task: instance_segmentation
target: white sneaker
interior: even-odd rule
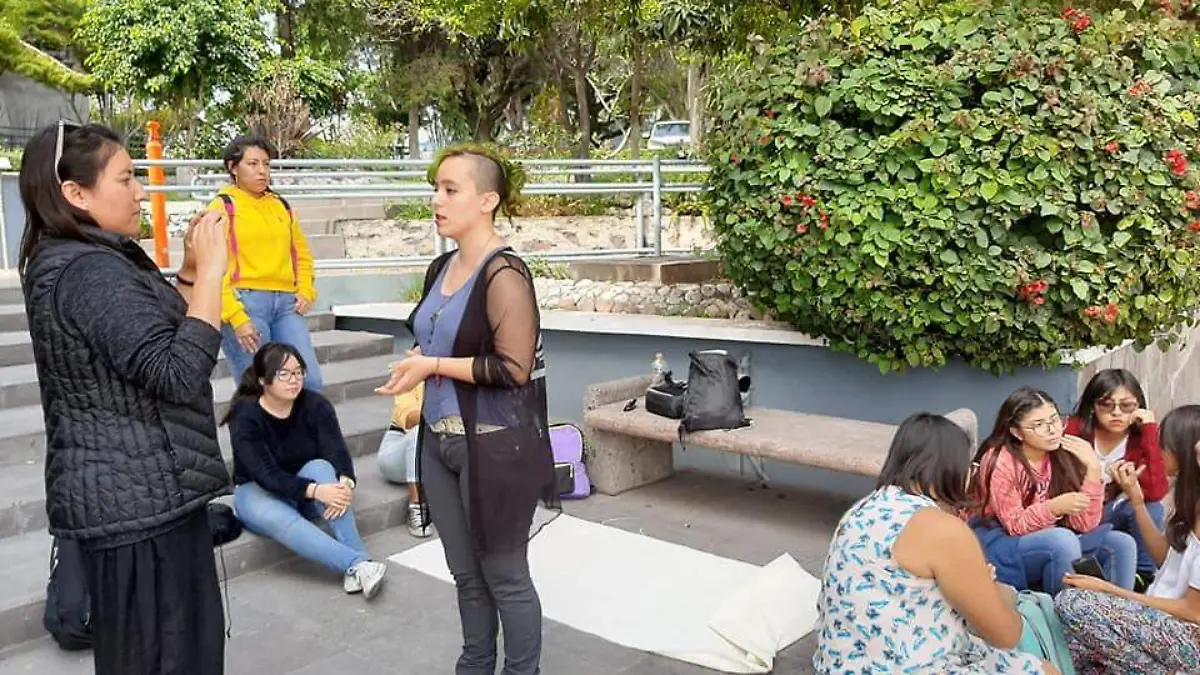
[[[418,502],[409,504],[408,510],[407,527],[410,535],[419,538],[427,538],[433,535],[435,531],[424,504]]]
[[[377,561],[369,560],[356,564],[347,574],[347,579],[345,583],[346,591],[352,593],[361,590],[364,596],[368,600],[372,599],[380,589],[386,573],[387,565]],[[356,590],[352,591],[349,578],[352,574],[355,579]]]
[[[353,594],[361,592],[363,589],[362,584],[355,572],[357,565],[346,572],[344,576],[344,580],[343,584],[344,590],[347,594]]]

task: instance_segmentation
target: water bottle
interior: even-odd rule
[[[667,377],[670,371],[666,359],[662,353],[656,353],[651,366],[651,386],[657,386],[666,382]]]

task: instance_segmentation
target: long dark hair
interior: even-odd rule
[[[981,508],[986,508],[990,497],[990,481],[999,458],[999,452],[1008,452],[1025,471],[1026,488],[1022,498],[1023,505],[1027,507],[1032,504],[1036,496],[1036,482],[1033,478],[1034,471],[1022,452],[1022,443],[1012,434],[1011,429],[1019,426],[1022,418],[1032,410],[1046,404],[1057,405],[1052,397],[1046,392],[1029,387],[1023,387],[1013,392],[1000,407],[991,435],[978,448],[974,460],[978,468],[972,491]],[[1048,453],[1052,474],[1048,497],[1052,498],[1065,493],[1079,491],[1086,471],[1081,461],[1069,452],[1058,451]],[[997,450],[994,460],[988,461],[988,454],[993,449]]]
[[[1084,389],[1074,416],[1083,423],[1082,436],[1089,440],[1094,436],[1096,424],[1095,406],[1099,401],[1109,398],[1116,389],[1124,387],[1137,399],[1139,408],[1147,408],[1146,397],[1139,382],[1134,374],[1124,369],[1105,369],[1093,376]]]
[[[1180,406],[1168,414],[1160,426],[1160,443],[1163,451],[1171,453],[1179,467],[1174,489],[1174,512],[1166,524],[1165,534],[1170,546],[1180,553],[1185,552],[1189,535],[1194,532],[1200,506],[1200,467],[1195,448],[1200,439],[1200,404]]]
[[[238,405],[244,401],[256,400],[264,394],[264,384],[272,384],[277,373],[289,357],[294,358],[301,369],[307,370],[306,363],[298,350],[290,344],[275,342],[263,344],[255,355],[251,365],[244,373],[232,398],[228,409],[220,424],[225,425],[230,422]]]
[[[25,146],[19,178],[19,189],[26,213],[26,224],[19,256],[18,269],[22,277],[37,245],[46,237],[82,240],[87,240],[80,226],[98,226],[89,214],[71,205],[62,195],[61,184],[70,180],[85,188],[92,188],[112,157],[123,145],[121,137],[106,127],[95,125],[80,126],[68,123],[56,123],[41,130]],[[61,124],[63,137],[61,157],[55,166],[56,149]]]
[[[971,443],[967,434],[953,422],[942,416],[923,412],[912,415],[901,424],[893,439],[886,459],[876,484],[877,488],[895,486],[909,493],[925,495],[955,510],[970,507],[971,499],[967,487],[970,464]]]

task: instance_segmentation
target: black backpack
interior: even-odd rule
[[[51,571],[46,594],[46,601],[43,622],[45,628],[62,649],[74,651],[92,648],[91,617],[91,606],[80,542],[55,538],[52,547],[50,562]]]

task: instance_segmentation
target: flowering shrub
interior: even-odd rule
[[[763,48],[757,57],[723,73],[714,98],[719,120],[708,145],[711,189],[708,198],[725,264],[735,281],[764,309],[839,348],[869,359],[884,371],[941,365],[954,356],[998,373],[1025,365],[1056,365],[1066,350],[1133,339],[1142,345],[1176,339],[1200,306],[1200,210],[1195,163],[1199,157],[1200,65],[1196,33],[1179,11],[1150,6],[1136,14],[1021,9],[999,0],[954,0],[942,3],[900,0],[884,8],[868,8],[853,21],[830,18],[815,21],[793,39]]]

